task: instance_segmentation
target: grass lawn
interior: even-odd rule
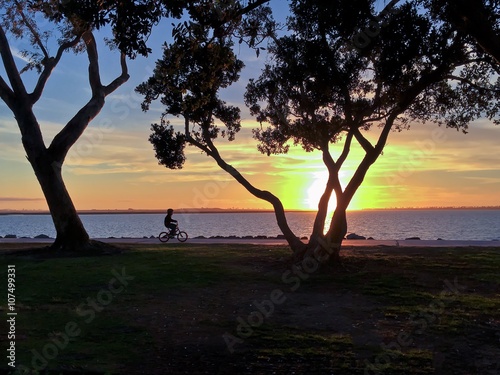
[[[5,255],[5,250],[15,245],[0,244],[0,271],[2,279],[0,294],[1,331],[15,333],[15,362],[20,374],[384,374],[500,374],[500,248],[345,248],[342,268],[317,270],[314,263],[304,263],[301,269],[288,263],[289,249],[281,246],[229,245],[196,245],[187,244],[123,245],[121,254],[91,257],[42,259],[28,255]],[[8,265],[15,265],[15,325],[9,322],[7,274]],[[0,340],[3,354],[0,364],[0,373],[9,373],[10,338],[2,333]],[[17,244],[21,254],[24,245]]]

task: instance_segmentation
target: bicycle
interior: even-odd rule
[[[180,231],[179,227],[177,225],[173,234],[172,231],[168,232],[165,231],[160,233],[158,237],[161,242],[167,242],[170,238],[174,238],[177,237],[178,241],[181,242],[185,242],[188,238],[188,234],[184,231]]]

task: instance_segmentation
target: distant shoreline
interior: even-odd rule
[[[379,211],[418,211],[441,210],[500,210],[500,206],[466,207],[429,207],[415,208],[409,207],[403,208],[373,208],[357,210],[347,210],[350,211],[356,212]],[[238,209],[200,208],[192,209],[182,208],[180,209],[175,209],[175,214],[190,213],[195,213],[199,214],[210,213],[274,213],[274,211],[270,209]],[[78,215],[99,214],[164,214],[167,210],[152,209],[154,210],[142,209],[118,209],[100,210],[97,209],[93,210],[82,210],[78,211]],[[51,213],[47,210],[0,210],[0,215],[48,215]],[[316,210],[306,210],[293,209],[289,210],[285,212],[316,212]]]
[[[256,209],[247,209],[249,210],[241,209],[175,209],[175,214],[192,213],[198,213],[202,214],[207,213],[274,213],[274,210]],[[99,214],[166,214],[166,210],[129,209],[127,210],[84,210],[78,211],[78,215]],[[49,211],[24,210],[14,211],[6,211],[0,211],[0,215],[50,215]],[[309,210],[288,210],[285,212],[316,212]]]

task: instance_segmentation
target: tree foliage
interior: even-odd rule
[[[197,18],[193,12],[191,21],[178,24],[174,29],[174,43],[164,46],[163,58],[157,62],[153,75],[145,82],[137,87],[137,91],[144,95],[143,109],[148,110],[152,102],[159,98],[165,109],[160,124],[153,124],[149,141],[153,144],[158,162],[172,169],[181,168],[185,160],[184,149],[185,144],[194,146],[214,159],[217,164],[241,184],[252,194],[271,203],[275,210],[278,224],[291,243],[300,246],[300,241],[287,226],[283,205],[280,200],[270,192],[261,190],[255,187],[233,167],[223,159],[214,141],[219,135],[233,141],[240,128],[240,109],[226,103],[220,99],[219,92],[238,80],[243,64],[237,57],[233,50],[235,42],[245,43],[259,54],[261,41],[274,31],[275,23],[268,8],[262,6],[267,0],[251,2],[245,5],[229,0],[225,2],[212,3],[208,10],[201,13],[210,16]],[[173,126],[164,118],[168,115],[184,117],[184,130],[175,132]]]
[[[312,238],[322,236],[327,204],[333,191],[338,202],[326,238],[336,243],[341,242],[346,229],[345,212],[355,192],[362,182],[369,168],[381,154],[391,130],[408,129],[413,123],[430,121],[465,132],[472,121],[483,116],[498,123],[499,105],[499,85],[496,67],[491,57],[476,47],[469,36],[456,30],[453,26],[436,18],[429,12],[423,12],[418,1],[407,2],[389,10],[394,2],[389,3],[380,17],[374,9],[377,2],[359,0],[356,4],[356,12],[351,7],[352,1],[292,0],[287,35],[273,41],[269,49],[272,56],[259,78],[250,81],[245,97],[246,102],[262,126],[253,131],[260,151],[269,155],[287,152],[291,143],[302,146],[306,151],[321,150],[330,178],[320,200]],[[346,187],[342,189],[338,176],[340,169],[347,157],[353,140],[357,141],[366,154]],[[373,145],[363,133],[380,128],[377,140]],[[330,153],[329,146],[343,140],[343,146],[336,156]],[[365,42],[360,46],[353,46],[351,42],[364,32]]]
[[[303,256],[324,243],[334,244],[338,250],[346,231],[346,210],[369,169],[382,153],[391,131],[407,129],[417,123],[430,121],[466,132],[471,121],[484,116],[496,122],[498,118],[499,85],[495,63],[491,57],[478,48],[472,38],[451,25],[422,10],[420,0],[400,3],[393,1],[381,9],[376,8],[379,2],[372,0],[341,0],[333,2],[321,0],[292,0],[285,32],[269,33],[277,26],[272,22],[260,22],[253,35],[270,37],[265,65],[260,76],[249,81],[244,101],[261,126],[253,131],[260,151],[268,155],[286,153],[292,145],[300,145],[304,150],[321,152],[329,178],[319,203],[313,231],[308,244],[302,243],[289,229],[281,201],[273,194],[259,190],[224,161],[212,142],[218,134],[218,129],[212,122],[212,115],[216,115],[217,90],[226,87],[223,80],[213,81],[220,68],[221,57],[213,59],[208,51],[203,52],[210,64],[200,58],[184,61],[186,49],[196,53],[211,44],[207,41],[217,40],[220,48],[225,48],[230,61],[237,61],[230,51],[233,46],[232,32],[210,25],[207,32],[193,44],[188,43],[197,30],[207,30],[200,22],[189,26],[175,45],[166,47],[164,59],[158,62],[154,77],[139,89],[146,96],[145,108],[159,96],[169,114],[184,116],[186,122],[184,134],[177,133],[176,137],[202,149],[254,195],[271,203],[274,207],[278,223],[296,255]],[[339,178],[340,170],[348,157],[353,142],[357,142],[365,153],[347,186],[343,187]],[[328,203],[334,192],[338,204],[328,230],[324,232]],[[201,106],[191,106],[191,95],[205,86],[216,88],[195,96],[206,100],[196,101]],[[167,136],[174,136],[172,128],[152,127],[155,132],[159,129]],[[183,87],[174,99],[170,96],[176,90],[164,82],[175,82],[174,86]],[[378,138],[372,143],[365,134],[371,130]],[[211,120],[204,123],[197,112],[200,107],[206,115],[202,118]],[[361,35],[365,38],[363,45],[352,45]],[[160,142],[153,142],[157,151],[162,147]],[[190,128],[192,115],[196,127]],[[341,147],[334,152],[330,149],[337,145]],[[238,78],[233,74],[230,83]],[[164,142],[168,148],[174,143]],[[213,38],[224,34],[226,38]],[[176,66],[177,59],[184,62]],[[176,160],[178,154],[170,152]],[[190,81],[186,77],[197,77]]]
[[[268,122],[270,127],[255,130],[255,137],[260,141],[260,150],[268,154],[286,152],[288,139],[309,151],[323,148],[326,141],[336,142],[341,134],[351,129],[367,130],[394,113],[400,113],[394,127],[400,129],[408,127],[411,121],[435,121],[453,128],[466,130],[472,120],[484,114],[493,120],[498,112],[496,73],[490,58],[471,47],[464,36],[456,33],[449,26],[437,23],[426,14],[421,14],[415,4],[405,4],[386,23],[369,45],[360,51],[350,48],[348,41],[352,33],[363,29],[372,18],[373,11],[368,1],[360,1],[360,9],[365,9],[365,18],[351,11],[347,2],[326,3],[321,1],[292,1],[293,15],[289,23],[290,33],[271,46],[272,64],[267,64],[260,78],[251,81],[246,96],[247,103],[260,122]],[[420,90],[413,95],[408,89]],[[358,24],[351,21],[354,14]]]
[[[377,15],[374,1],[359,1],[359,14],[350,8],[350,0],[331,3],[316,0],[293,0],[291,4],[292,15],[288,23],[288,34],[272,43],[270,50],[272,57],[259,78],[250,82],[246,95],[246,103],[263,126],[254,131],[261,153],[287,153],[290,142],[301,145],[306,151],[321,150],[330,178],[320,200],[312,237],[321,236],[325,221],[326,207],[332,191],[336,194],[337,206],[326,237],[335,243],[341,242],[346,229],[345,212],[355,192],[362,182],[369,168],[381,154],[391,130],[408,129],[413,123],[430,121],[466,132],[470,122],[484,116],[497,123],[499,111],[499,87],[496,67],[491,58],[475,46],[470,37],[456,30],[451,24],[440,21],[429,12],[423,12],[418,1],[402,3],[395,9],[391,3]],[[349,153],[353,139],[364,149],[365,155],[345,188],[341,187],[338,174]],[[364,136],[365,131],[380,128],[377,141],[373,144]],[[337,143],[342,139],[344,143],[336,158],[329,152],[329,144]],[[365,31],[365,44],[354,47],[351,42]]]
[[[0,24],[0,52],[7,80],[0,76],[0,96],[12,112],[18,124],[22,137],[23,146],[44,194],[56,228],[57,236],[52,248],[73,251],[92,247],[90,241],[63,181],[62,168],[66,155],[104,105],[106,97],[127,81],[129,77],[127,63],[127,58],[133,58],[138,54],[146,55],[151,51],[146,43],[152,28],[163,17],[180,17],[186,7],[191,7],[200,1],[157,1],[149,0],[135,1],[87,0],[83,1],[69,0],[58,1],[18,0],[10,1],[0,0],[0,10],[2,17]],[[32,108],[38,102],[52,73],[59,63],[63,54],[72,51],[84,53],[88,60],[88,78],[91,95],[88,100],[54,137],[49,145],[45,144],[41,127]],[[102,82],[100,72],[100,64],[95,31],[108,26],[113,36],[106,43],[117,52],[115,56],[120,63],[115,79],[108,83]],[[18,69],[12,46],[14,38],[22,39],[28,47],[20,53],[29,61],[25,67]],[[21,74],[33,68],[38,75],[34,89],[29,93]]]
[[[447,22],[457,30],[474,39],[480,49],[489,54],[495,59],[497,64],[500,64],[500,2],[496,0],[422,0],[421,2],[424,7],[430,11],[432,15],[443,22]]]
[[[246,8],[236,1],[222,1],[215,4],[205,3],[190,9],[190,21],[180,23],[173,28],[174,43],[163,45],[163,57],[157,61],[153,74],[148,80],[137,87],[136,91],[144,95],[142,110],[147,111],[153,101],[159,98],[164,110],[161,123],[152,125],[153,132],[150,139],[160,163],[172,169],[181,168],[185,160],[184,151],[185,142],[201,149],[209,155],[217,153],[213,140],[220,136],[232,141],[241,127],[240,120],[240,109],[221,100],[218,91],[228,87],[239,79],[240,72],[244,65],[236,56],[233,50],[235,37],[244,38],[252,46],[256,46],[259,35],[259,24],[249,18],[247,13],[251,13],[254,17],[262,12],[261,8],[257,10],[258,2],[252,3]],[[183,132],[176,132],[165,118],[167,115],[184,118],[185,124]]]
[[[185,135],[180,132],[175,132],[174,127],[168,124],[168,122],[163,121],[159,124],[152,124],[151,128],[152,132],[149,138],[150,143],[152,144],[155,151],[155,155],[160,165],[163,165],[171,169],[181,169],[183,166],[186,159],[184,151],[186,142]]]

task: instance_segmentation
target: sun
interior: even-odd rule
[[[311,176],[311,182],[309,186],[306,191],[305,198],[305,205],[308,209],[313,210],[317,210],[319,201],[324,192],[328,178],[328,171],[322,171],[320,172],[313,172]],[[330,199],[328,211],[332,213],[336,206],[336,198],[333,192]]]

